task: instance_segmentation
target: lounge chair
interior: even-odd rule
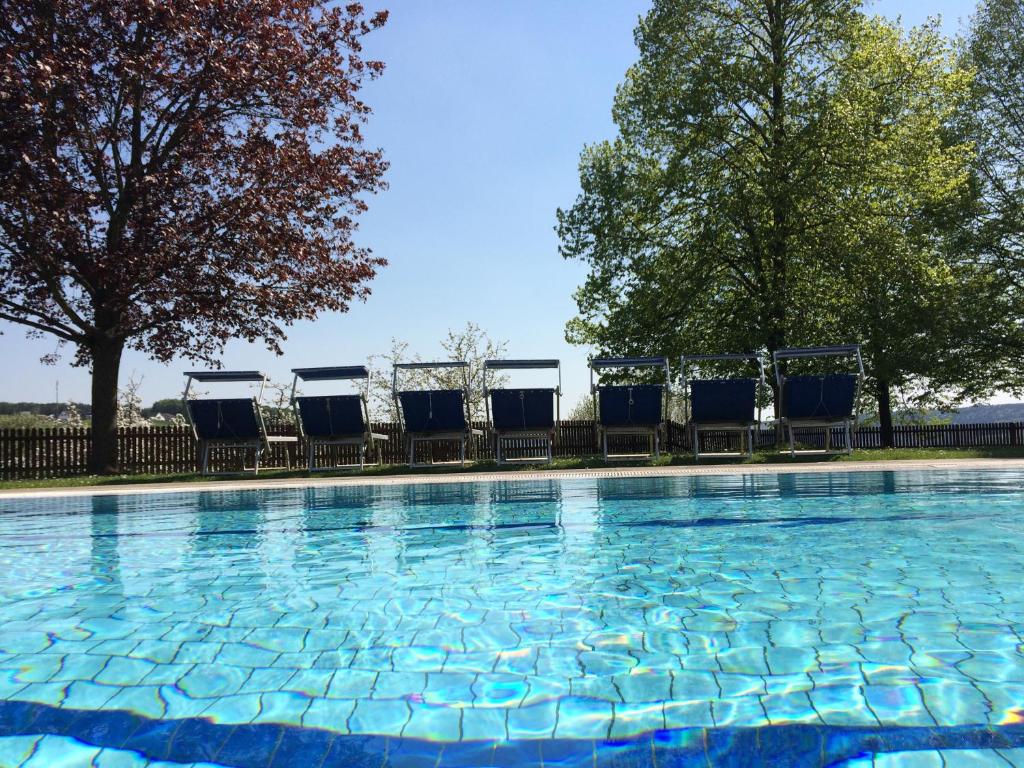
[[[292,402],[301,436],[305,439],[308,471],[357,468],[362,471],[366,465],[367,452],[375,449],[375,441],[388,441],[388,435],[373,432],[370,425],[367,400],[369,372],[365,366],[343,366],[293,369],[294,377],[292,395]],[[296,396],[299,380],[304,382],[325,381],[363,381],[363,390],[358,394],[344,394],[321,396]],[[316,449],[322,446],[355,446],[358,451],[358,463],[338,463],[333,467],[316,467]],[[379,450],[374,463],[381,464]]]
[[[212,474],[209,470],[209,456],[211,448],[241,449],[246,452],[253,450],[253,464],[251,468],[245,466],[244,453],[241,472],[258,473],[262,455],[275,443],[294,443],[298,439],[293,436],[272,436],[267,434],[260,403],[267,379],[266,375],[258,371],[198,371],[186,373],[187,381],[184,397],[187,414],[200,450],[200,470],[203,475]],[[258,397],[232,398],[189,398],[193,382],[215,383],[260,382]],[[285,451],[286,461],[290,468],[290,455]]]
[[[483,393],[490,432],[493,437],[496,461],[499,465],[514,463],[530,463],[541,460],[549,464],[553,461],[553,448],[560,412],[561,374],[559,360],[488,360],[484,362]],[[558,369],[559,386],[552,388],[489,388],[487,382],[487,372],[498,370],[553,369]],[[510,459],[506,456],[507,446],[502,446],[509,441],[518,441],[522,447],[539,445],[546,451],[544,456],[527,456]]]
[[[742,454],[743,435],[747,436],[747,456],[753,456],[754,446],[754,430],[758,423],[755,412],[758,385],[765,386],[764,366],[759,357],[753,354],[720,354],[716,355],[684,355],[680,359],[684,392],[688,395],[690,410],[689,424],[691,431],[695,460],[700,458],[700,431],[737,432],[741,435],[740,453]],[[727,361],[754,362],[759,372],[759,378],[732,378],[700,379],[687,377],[688,367],[695,368],[701,362],[723,362]]]
[[[845,444],[839,452],[852,453],[852,433],[857,421],[856,409],[864,376],[864,368],[859,344],[837,346],[781,349],[772,354],[780,396],[780,425],[788,433],[790,454],[796,456],[794,429],[800,428],[824,428],[824,453],[832,453],[832,429],[840,428]],[[786,375],[780,361],[799,359],[828,358],[829,357],[846,357],[855,359],[858,372],[803,375]]]
[[[604,460],[642,460],[660,456],[660,434],[666,421],[667,399],[670,376],[668,360],[663,357],[639,357],[635,358],[600,358],[591,361],[591,391],[595,401],[595,410]],[[595,383],[595,372],[613,368],[637,368],[650,367],[664,369],[665,384],[600,385]],[[631,453],[609,454],[608,436],[632,436],[647,437],[650,447],[647,453]]]
[[[464,361],[436,362],[395,364],[393,371],[393,395],[407,444],[410,467],[457,463],[464,466],[467,450],[467,443],[471,437],[483,434],[481,430],[472,428],[468,412],[468,376],[463,376],[463,387],[459,389],[429,390],[399,390],[400,371],[458,368],[468,373],[468,363]],[[440,462],[416,463],[415,458],[416,444],[431,443],[439,441],[457,441],[459,445],[459,462]]]

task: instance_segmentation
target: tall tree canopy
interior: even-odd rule
[[[877,19],[864,19],[854,28],[835,78],[825,112],[832,133],[822,204],[829,212],[815,242],[823,272],[811,277],[815,301],[809,309],[826,320],[824,332],[828,339],[848,338],[862,343],[883,433],[883,444],[891,445],[891,398],[893,390],[930,406],[954,396],[971,374],[964,341],[986,310],[963,299],[982,297],[990,287],[972,258],[963,258],[951,248],[958,226],[969,216],[972,197],[970,181],[971,143],[954,139],[948,129],[969,93],[970,75],[959,66],[952,47],[933,25],[902,33],[896,25]]]
[[[568,340],[595,346],[603,353],[648,354],[775,350],[783,346],[864,340],[885,429],[889,391],[935,373],[936,359],[921,348],[922,335],[957,325],[947,308],[957,277],[946,253],[942,217],[962,213],[969,190],[969,145],[951,140],[947,124],[969,84],[944,41],[928,27],[903,36],[895,25],[861,14],[859,0],[657,0],[635,32],[640,56],[616,94],[613,115],[620,131],[615,139],[585,148],[580,166],[582,192],[573,207],[557,214],[563,256],[586,261],[591,273],[576,295],[580,315],[567,326]]]
[[[361,85],[384,67],[362,55],[361,38],[386,21],[386,12],[368,18],[358,2],[340,8],[323,0],[225,0],[221,2],[165,3],[136,0],[0,0],[0,246],[0,317],[75,346],[76,362],[92,366],[93,471],[110,472],[116,468],[116,397],[119,361],[126,346],[141,350],[162,361],[180,355],[210,362],[228,339],[262,340],[277,352],[286,325],[326,310],[341,311],[368,291],[366,283],[384,262],[353,243],[356,215],[365,209],[363,194],[381,189],[385,163],[380,152],[363,149],[360,127],[370,111],[359,95]]]
[[[992,373],[1004,389],[1024,392],[1024,370],[1020,364],[1024,349],[1024,193],[1024,5],[1018,0],[983,0],[972,22],[964,58],[974,75],[971,99],[966,103],[961,127],[977,148],[976,176],[979,195],[976,214],[964,243],[990,271],[997,288],[989,304],[1004,321],[992,332],[978,333],[975,341],[1003,361]]]
[[[620,130],[617,139],[586,148],[581,163],[582,194],[572,208],[558,213],[563,256],[587,260],[592,273],[577,295],[581,316],[569,326],[569,340],[593,344],[604,351],[630,353],[721,351],[749,347],[773,349],[787,345],[797,323],[808,323],[796,263],[807,256],[805,230],[820,225],[814,217],[824,177],[818,171],[828,152],[829,132],[822,119],[829,76],[841,55],[855,17],[856,0],[658,0],[635,32],[640,57],[617,92],[612,114]]]

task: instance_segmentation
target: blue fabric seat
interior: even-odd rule
[[[202,441],[258,441],[263,439],[263,431],[258,419],[255,400],[251,398],[230,398],[226,399],[202,399],[188,400],[187,405],[197,438]]]
[[[491,400],[491,416],[494,429],[500,432],[519,431],[552,431],[555,425],[555,389],[491,389],[489,392]]]
[[[662,402],[664,387],[660,385],[613,385],[598,387],[599,422],[603,427],[657,426],[663,422]]]
[[[706,380],[690,380],[691,422],[696,424],[707,423],[750,424],[755,422],[756,394],[757,381],[753,379],[710,379]]]
[[[308,437],[317,438],[327,438],[341,436],[354,436],[366,434],[368,427],[364,419],[362,398],[358,395],[337,395],[333,396],[302,396],[295,399],[303,433]]]
[[[463,392],[459,390],[418,390],[398,392],[406,432],[419,434],[466,432],[467,426]]]
[[[857,376],[850,374],[829,374],[827,375],[806,375],[787,377],[784,381],[782,416],[791,421],[843,421],[852,418],[857,384]]]

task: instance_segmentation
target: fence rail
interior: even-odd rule
[[[19,429],[0,429],[0,479],[39,479],[86,474],[90,449],[89,428]],[[192,472],[197,470],[197,449],[190,427],[136,427],[119,429],[119,454],[122,471],[129,474],[154,474]],[[901,448],[1015,447],[1024,445],[1024,422],[987,424],[895,426],[895,446]],[[558,457],[584,456],[599,453],[595,426],[592,421],[562,421],[557,434],[554,454]],[[379,423],[372,425],[375,432],[387,435],[389,439],[379,443],[379,460],[388,465],[407,461],[406,447],[397,423]],[[275,443],[262,462],[263,467],[305,467],[305,446],[297,443]],[[686,452],[692,449],[689,430],[682,424],[670,422],[662,445],[666,452]],[[420,445],[416,459],[439,462],[457,460],[458,445],[442,444]],[[739,449],[736,433],[701,433],[702,451],[709,452]],[[238,451],[220,450],[213,452],[211,466],[218,470],[238,469],[242,458]],[[880,440],[879,427],[862,427],[854,433],[855,448],[879,448]],[[358,460],[354,448],[325,448],[320,462],[349,463]],[[540,455],[540,447],[535,441],[523,440],[506,443],[508,457]],[[473,439],[469,456],[481,459],[493,459],[493,446],[485,433]],[[798,431],[799,442],[810,447],[821,447],[824,443],[824,429]],[[763,449],[775,445],[775,428],[764,428],[757,433],[756,444]],[[628,438],[617,438],[616,451],[642,450],[642,440],[631,446]],[[274,435],[296,434],[292,425],[280,425],[271,429]],[[833,444],[839,444],[838,430],[833,436]]]

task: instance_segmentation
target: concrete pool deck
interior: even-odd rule
[[[106,495],[120,495],[284,489],[341,486],[388,486],[418,484],[440,484],[646,477],[676,477],[722,475],[747,475],[908,471],[1006,470],[1024,471],[1024,459],[984,459],[916,459],[796,464],[724,464],[696,466],[626,466],[586,469],[409,474],[381,476],[348,475],[327,477],[267,478],[252,477],[196,482],[175,482],[121,485],[104,485],[0,490],[0,499]]]

